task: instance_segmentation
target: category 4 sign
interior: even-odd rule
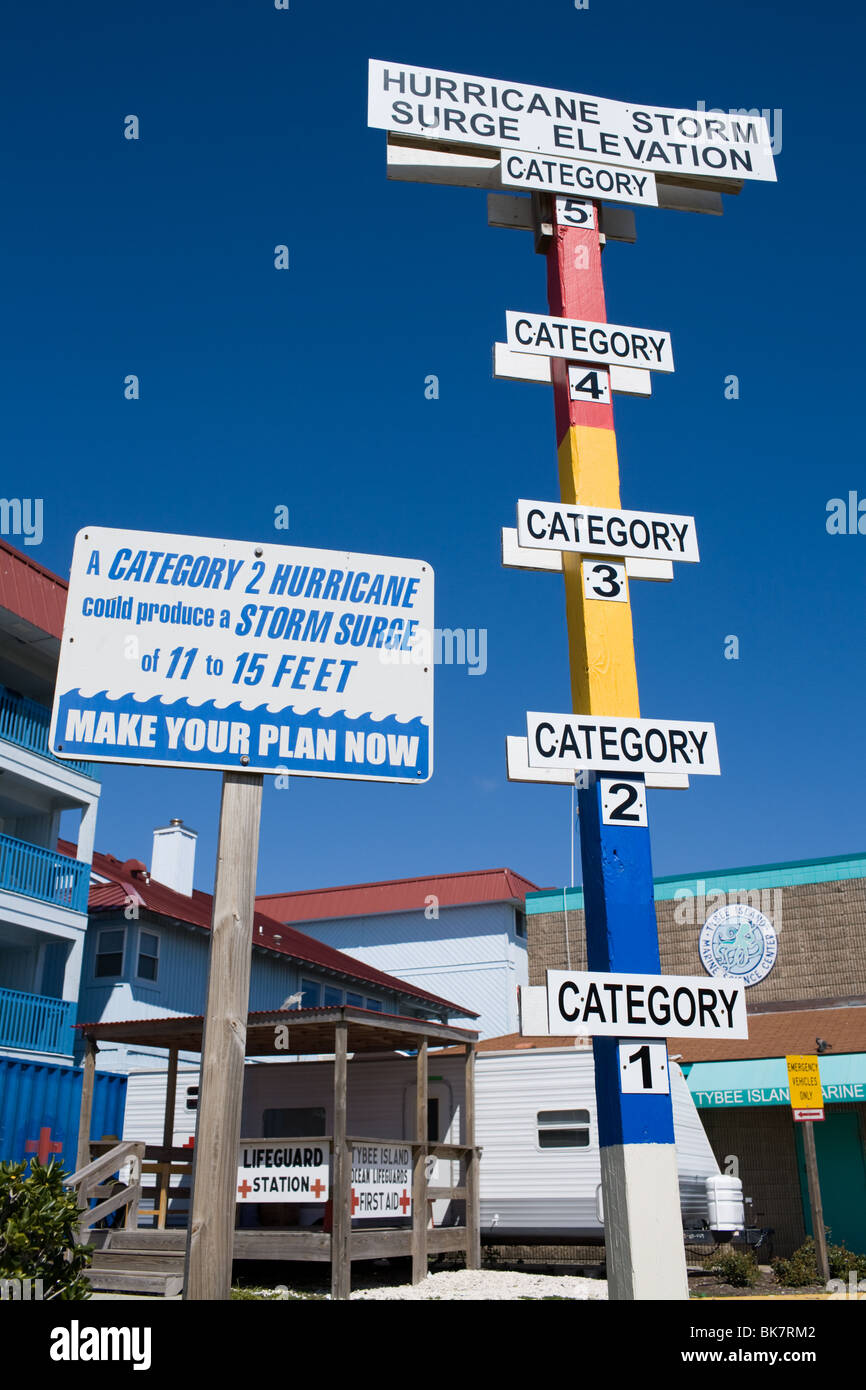
[[[627,103],[578,93],[377,60],[369,60],[368,126],[425,140],[576,157],[589,161],[687,178],[720,178],[776,180],[768,125],[762,116],[748,112],[730,114]]]
[[[422,561],[177,535],[92,527],[79,532],[75,543],[50,734],[50,749],[59,757],[130,763],[420,783],[432,774],[433,661],[418,659],[433,630],[433,571]]]

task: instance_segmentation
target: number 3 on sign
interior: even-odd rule
[[[625,565],[621,562],[584,559],[582,565],[584,592],[585,598],[624,602],[628,600],[628,594]]]
[[[621,1091],[625,1094],[668,1094],[670,1090],[667,1050],[665,1043],[641,1043],[634,1041],[619,1043],[619,1058]]]

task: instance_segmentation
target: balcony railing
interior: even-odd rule
[[[72,1024],[74,1020],[75,1002],[31,994],[0,987],[0,1046],[19,1048],[34,1051],[64,1054],[71,1054],[73,1049]]]
[[[54,762],[66,765],[89,777],[95,777],[95,764],[86,761],[56,758],[49,750],[48,738],[50,725],[50,711],[36,702],[0,686],[0,737],[47,758]]]
[[[5,835],[0,835],[0,888],[83,913],[87,912],[90,875],[90,865],[55,851],[51,851]]]

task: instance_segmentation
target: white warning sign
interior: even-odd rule
[[[411,1150],[408,1146],[365,1144],[353,1146],[351,1174],[351,1214],[354,1219],[378,1219],[410,1216],[412,1211],[412,1161]]]

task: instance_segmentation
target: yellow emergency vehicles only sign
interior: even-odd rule
[[[823,1096],[820,1075],[818,1055],[787,1055],[786,1060],[788,1076],[790,1100],[795,1119],[823,1119]],[[801,1111],[811,1112],[807,1114],[797,1114]]]

